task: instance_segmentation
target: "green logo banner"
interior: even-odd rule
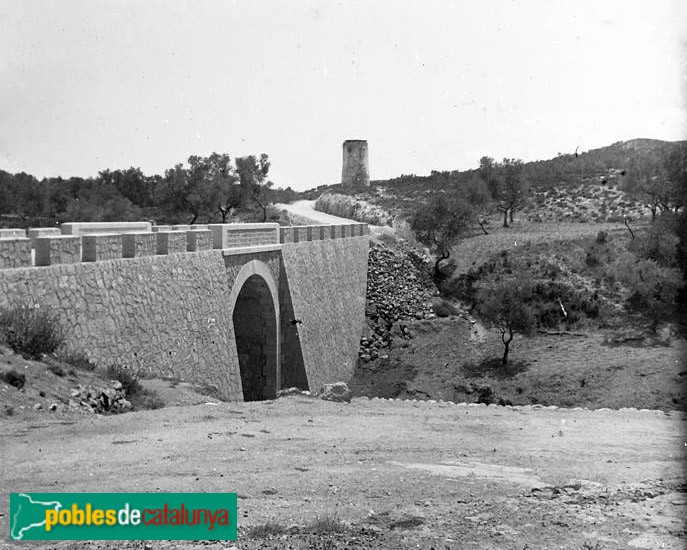
[[[237,540],[237,493],[10,493],[10,539],[15,540]]]

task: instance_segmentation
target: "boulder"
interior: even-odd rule
[[[321,399],[329,401],[350,403],[352,395],[350,390],[346,383],[342,382],[337,382],[335,383],[323,385],[320,392]]]

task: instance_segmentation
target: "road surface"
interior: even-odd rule
[[[520,408],[359,398],[341,405],[299,395],[266,402],[205,404],[107,416],[66,416],[47,412],[41,415],[5,417],[0,423],[0,547],[8,545],[8,492],[90,491],[237,492],[239,501],[239,541],[214,545],[184,543],[184,548],[250,549],[255,548],[315,548],[558,549],[685,548],[687,507],[683,468],[686,455],[684,413],[626,410],[583,410],[530,407]],[[30,547],[155,550],[179,547],[174,542],[154,541],[147,543],[81,543],[37,544]],[[316,519],[333,518],[344,523],[345,531],[329,535],[307,533]],[[273,537],[251,536],[250,528],[270,523],[283,529]]]
[[[280,210],[285,210],[290,213],[312,221],[313,224],[326,224],[335,225],[357,223],[356,221],[331,215],[314,209],[315,200],[300,200],[289,204],[281,203],[273,205]]]

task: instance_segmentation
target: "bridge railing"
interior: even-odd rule
[[[280,227],[277,223],[247,224],[170,225],[153,226],[148,222],[85,222],[81,223],[64,223],[60,228],[0,229],[0,269],[8,269],[85,262],[95,262],[127,258],[197,252],[215,249],[237,249],[257,246],[362,236],[368,234],[368,224],[357,223],[342,225],[315,225]]]
[[[367,224],[361,223],[351,223],[353,224],[330,225],[285,226],[280,228],[280,243],[287,243],[342,238],[361,236],[369,234],[369,229]]]

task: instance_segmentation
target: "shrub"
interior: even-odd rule
[[[164,407],[164,403],[156,392],[143,387],[140,383],[140,373],[131,371],[128,367],[121,365],[110,365],[107,370],[108,376],[120,382],[128,400],[130,401],[134,410],[157,409]]]
[[[0,377],[3,381],[12,386],[18,389],[22,389],[25,384],[25,375],[13,369],[3,373]]]
[[[56,375],[57,376],[62,377],[66,374],[65,373],[64,369],[60,366],[55,364],[52,364],[47,367],[49,371]]]
[[[72,352],[64,354],[60,354],[59,359],[64,362],[80,370],[85,371],[93,371],[96,369],[96,365],[90,361],[86,355],[80,352]]]
[[[635,239],[632,239],[627,248],[638,257],[655,261],[659,266],[671,268],[676,266],[677,250],[679,239],[676,233],[676,220],[674,216],[664,213],[645,231],[638,234]]]
[[[120,365],[110,365],[107,370],[107,373],[109,377],[120,382],[127,396],[131,396],[139,392],[142,388],[139,382],[140,378],[137,373],[133,373],[128,367]]]
[[[313,534],[318,535],[337,533],[341,533],[345,531],[345,525],[334,515],[328,515],[323,517],[318,517],[308,526],[308,530]]]
[[[42,355],[54,352],[63,343],[63,336],[59,326],[57,316],[47,308],[39,308],[37,303],[35,306],[16,306],[0,310],[0,338],[14,351],[30,358],[39,359]]]
[[[674,306],[677,293],[681,284],[679,270],[661,267],[654,260],[639,258],[630,252],[627,252],[618,257],[609,269],[609,275],[624,285],[630,293],[626,305],[628,310],[637,311],[652,319],[652,328],[655,330],[663,313]]]
[[[131,397],[129,400],[132,404],[134,410],[156,410],[164,407],[165,406],[164,402],[155,391],[149,390],[145,388],[142,388],[136,395]]]
[[[269,521],[265,523],[253,526],[250,528],[248,533],[251,538],[267,538],[273,536],[278,536],[286,533],[288,528],[276,522]]]

